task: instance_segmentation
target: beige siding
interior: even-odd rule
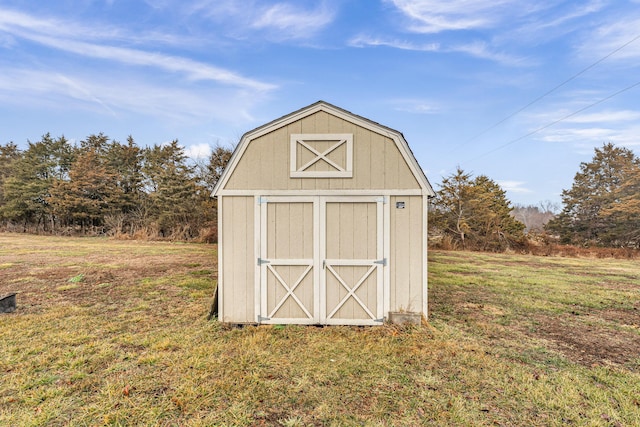
[[[254,248],[254,197],[222,197],[222,243],[221,248],[223,261],[221,266],[223,270],[222,281],[221,302],[222,306],[223,322],[238,323],[255,322],[255,270],[254,266],[256,262]]]
[[[426,280],[423,276],[423,262],[426,262],[426,254],[423,254],[423,205],[422,198],[418,196],[405,197],[391,197],[390,228],[390,278],[391,282],[390,293],[390,311],[407,311],[418,312],[422,310],[422,294],[423,288],[426,284]],[[405,209],[396,209],[396,202],[405,201]]]
[[[349,190],[368,189],[419,189],[420,186],[400,152],[391,138],[361,127],[323,111],[320,111],[260,137],[250,141],[243,155],[233,172],[225,188],[229,190],[318,190],[341,189]],[[353,133],[353,178],[290,178],[290,135],[297,133]],[[329,170],[329,166],[321,162],[311,170]],[[342,159],[345,151],[339,150],[332,155],[338,160]],[[301,157],[309,159],[308,155],[300,151]]]

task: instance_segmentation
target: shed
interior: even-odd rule
[[[427,315],[427,214],[428,198],[435,195],[432,188],[401,133],[323,101],[320,101],[250,131],[243,135],[212,194],[217,197],[219,242],[218,319],[227,323],[380,325],[387,319],[391,311]]]

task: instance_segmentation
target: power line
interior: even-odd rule
[[[544,98],[575,79],[589,70],[593,68],[613,55],[639,39],[640,39],[640,34],[635,37],[621,46],[617,48],[598,60],[577,73],[538,97],[528,103],[514,112],[467,140],[452,150],[454,151],[485,134],[508,120]]]
[[[470,161],[476,160],[486,156],[506,147],[526,138],[552,126],[578,114],[590,108],[600,104],[612,98],[637,86],[640,86],[640,81],[637,82],[606,97],[586,106],[563,117],[534,130],[520,137],[514,139],[498,147],[472,159]]]

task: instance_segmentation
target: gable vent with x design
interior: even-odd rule
[[[291,160],[290,177],[295,178],[351,178],[353,173],[353,134],[291,134]]]

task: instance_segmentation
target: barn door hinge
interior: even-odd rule
[[[262,323],[263,321],[267,321],[271,320],[271,318],[260,316],[262,315],[258,315],[257,317],[258,323]]]
[[[258,258],[257,259],[257,265],[260,266],[264,264],[266,264],[270,263],[270,261],[266,259]]]
[[[375,199],[376,202],[382,202],[384,204],[388,203],[387,202],[387,198],[386,196],[382,196]]]
[[[374,322],[381,323],[385,322],[384,321],[384,318],[379,318],[381,319],[374,319]]]
[[[379,264],[385,266],[387,265],[387,258],[383,258],[383,259],[372,262],[375,264]]]
[[[263,196],[259,196],[257,199],[258,206],[259,205],[269,202],[267,198]]]

